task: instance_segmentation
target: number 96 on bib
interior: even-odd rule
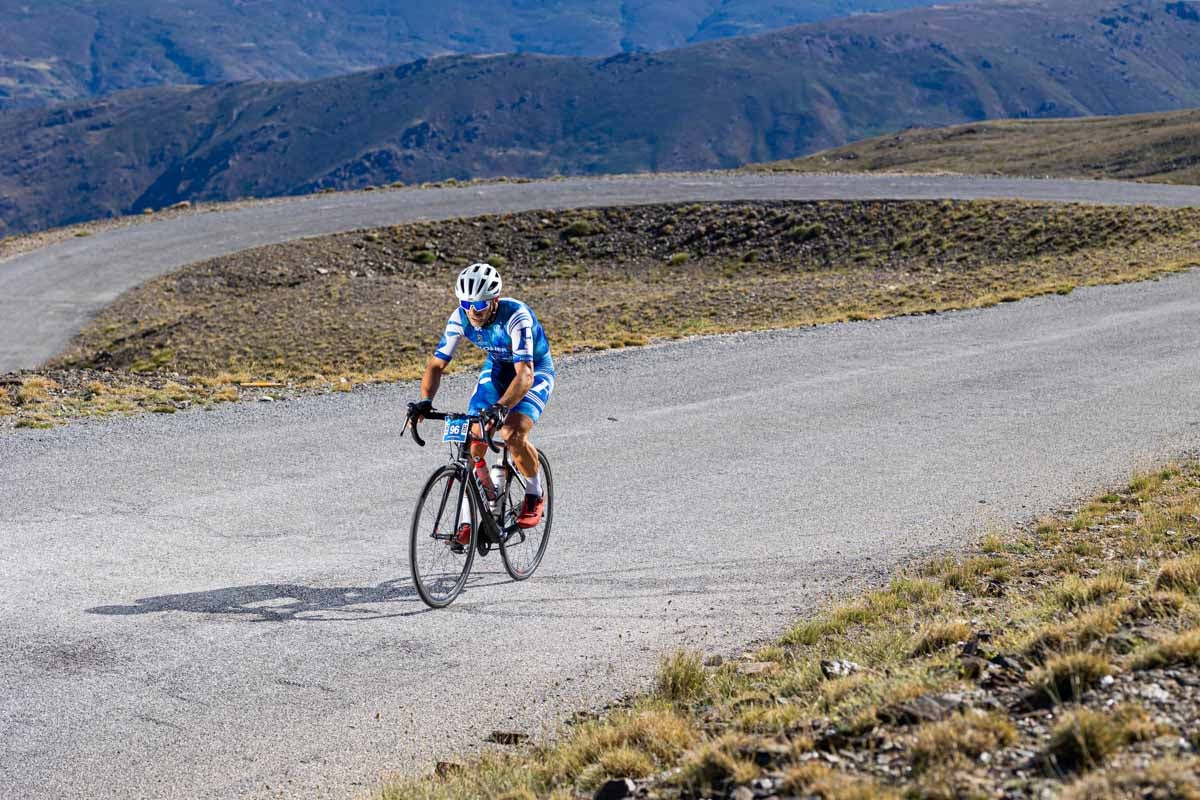
[[[451,417],[445,419],[445,424],[443,436],[443,442],[466,442],[470,424],[470,418],[462,417]]]

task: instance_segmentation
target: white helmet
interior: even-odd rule
[[[473,301],[490,300],[499,296],[502,288],[502,281],[499,273],[492,265],[485,263],[474,263],[463,270],[459,275],[456,282],[456,295],[460,301]]]

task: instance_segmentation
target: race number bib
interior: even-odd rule
[[[443,442],[465,442],[468,436],[471,419],[467,417],[447,417],[444,422],[445,422],[443,437]]]

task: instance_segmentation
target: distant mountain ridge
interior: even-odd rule
[[[1013,0],[857,17],[656,53],[588,59],[526,55],[443,58],[309,83],[245,84],[135,91],[92,103],[0,115],[0,234],[168,205],[183,200],[215,200],[452,178],[720,168],[793,157],[913,125],[935,126],[990,118],[1088,116],[1200,107],[1200,21],[1189,16],[1190,6],[1146,0]]]
[[[308,80],[441,55],[522,51],[575,56],[605,56],[624,51],[669,49],[709,39],[753,33],[868,11],[882,11],[931,4],[940,0],[651,0],[437,0],[253,0],[0,0],[0,110],[92,97],[133,88],[249,80]]]

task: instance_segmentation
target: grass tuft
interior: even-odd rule
[[[1124,731],[1121,721],[1104,712],[1084,708],[1071,711],[1062,717],[1053,729],[1045,751],[1045,759],[1049,768],[1069,772],[1076,772],[1101,766],[1124,741]]]
[[[1086,580],[1068,574],[1054,592],[1054,601],[1061,607],[1068,610],[1076,610],[1103,600],[1109,600],[1128,591],[1128,583],[1124,576],[1117,573],[1111,572]]]
[[[701,655],[695,652],[679,651],[662,659],[656,686],[658,696],[672,703],[686,703],[698,697],[704,690],[708,676],[704,669]]]
[[[1081,778],[1067,787],[1062,796],[1063,800],[1123,800],[1127,798],[1150,798],[1166,800],[1200,800],[1200,758],[1166,758],[1153,760],[1146,764],[1130,764],[1098,771]]]
[[[703,745],[696,750],[684,756],[677,774],[671,779],[696,794],[705,794],[733,782],[748,782],[759,774],[758,767],[753,763],[737,757],[732,753],[744,749],[742,741],[735,736],[727,736]]]
[[[916,656],[923,656],[937,652],[955,644],[966,641],[970,637],[971,631],[970,625],[962,621],[949,621],[951,622],[936,623],[925,629],[913,649],[912,654]]]
[[[1133,669],[1138,670],[1156,669],[1180,665],[1200,667],[1200,629],[1192,629],[1147,647],[1135,654],[1132,664]]]
[[[1165,590],[1173,590],[1192,595],[1200,594],[1200,552],[1190,556],[1166,562],[1161,567],[1155,582],[1155,588]]]
[[[1097,684],[1101,679],[1111,673],[1112,668],[1106,657],[1097,653],[1077,652],[1053,657],[1031,677],[1031,700],[1037,705],[1051,705],[1066,702],[1078,701],[1086,690]]]
[[[1017,738],[1017,731],[1010,721],[1002,716],[974,711],[969,711],[938,722],[923,724],[917,730],[916,741],[912,749],[913,768],[920,773],[940,765],[949,765],[962,758],[976,759],[983,753],[989,753],[1014,743]]]

